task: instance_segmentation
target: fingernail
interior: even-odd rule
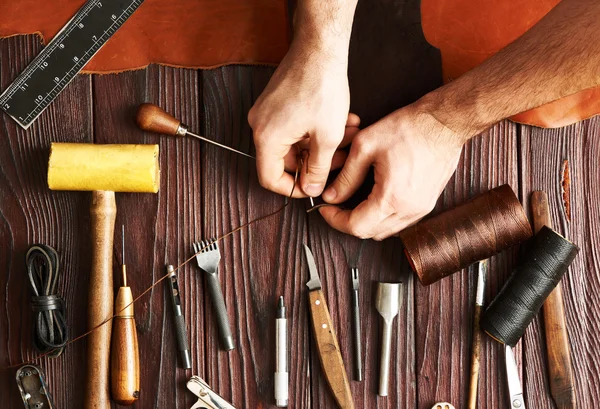
[[[336,198],[337,194],[336,189],[332,187],[328,187],[330,188],[326,189],[322,196],[325,201],[330,202],[334,200]]]
[[[308,184],[304,189],[305,193],[310,196],[317,196],[321,194],[322,189],[322,185],[318,184]]]

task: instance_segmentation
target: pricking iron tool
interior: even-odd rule
[[[523,392],[520,381],[517,367],[512,348],[511,346],[505,344],[505,356],[508,386],[511,409],[526,409],[523,394]]]
[[[210,387],[204,380],[197,376],[192,376],[187,383],[187,388],[199,398],[197,402],[193,405],[191,409],[198,409],[202,408],[213,409],[236,409],[235,407],[225,400],[210,388]]]
[[[39,367],[32,365],[25,365],[18,370],[16,374],[16,381],[24,404],[26,409],[54,409],[51,398],[46,384],[44,375],[42,371]]]

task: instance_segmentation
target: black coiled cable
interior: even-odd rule
[[[65,316],[65,304],[63,299],[55,293],[59,276],[59,258],[57,252],[51,247],[42,244],[38,244],[31,247],[26,254],[26,267],[32,293],[31,303],[34,314],[34,322],[33,343],[36,349],[43,353],[55,351],[48,355],[55,358],[61,354],[69,337],[69,333]]]

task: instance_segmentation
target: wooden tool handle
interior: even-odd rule
[[[478,388],[481,352],[481,332],[479,324],[481,315],[482,307],[479,305],[475,305],[474,315],[473,336],[472,348],[473,346],[472,356],[470,378],[470,384],[467,409],[476,409],[477,407]]]
[[[92,259],[92,268],[89,281],[88,308],[88,330],[94,328],[112,316],[113,310],[113,290],[112,259],[114,226],[116,215],[116,208],[114,192],[106,191],[93,191],[90,212],[91,219]],[[109,359],[111,336],[111,323],[109,322],[89,334],[87,342],[87,375],[84,406],[85,409],[110,409],[109,390]]]
[[[354,407],[349,383],[340,350],[327,306],[325,300],[324,293],[320,290],[309,291],[309,297],[312,323],[321,365],[327,381],[340,408],[345,409],[353,409]]]
[[[138,399],[139,395],[140,376],[139,369],[139,355],[137,334],[133,312],[133,298],[130,287],[121,287],[118,292],[115,304],[115,313],[116,317],[113,320],[111,354],[111,390],[112,398],[118,405],[131,405]]]
[[[576,408],[576,402],[570,350],[565,317],[561,284],[560,282],[546,300],[543,306],[549,377],[551,393],[558,409],[572,409]],[[531,206],[533,215],[534,229],[536,233],[545,225],[552,228],[547,194],[542,191],[534,191],[531,196]]]
[[[136,116],[136,123],[141,129],[145,131],[174,136],[178,136],[178,130],[181,124],[181,122],[156,105],[148,103],[145,103],[139,106]]]

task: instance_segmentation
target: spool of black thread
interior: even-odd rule
[[[517,266],[504,286],[488,307],[483,316],[480,325],[481,329],[495,339],[507,345],[514,347],[543,304],[546,299],[560,281],[578,252],[578,247],[545,225],[536,235],[531,248],[525,255],[521,263]]]

